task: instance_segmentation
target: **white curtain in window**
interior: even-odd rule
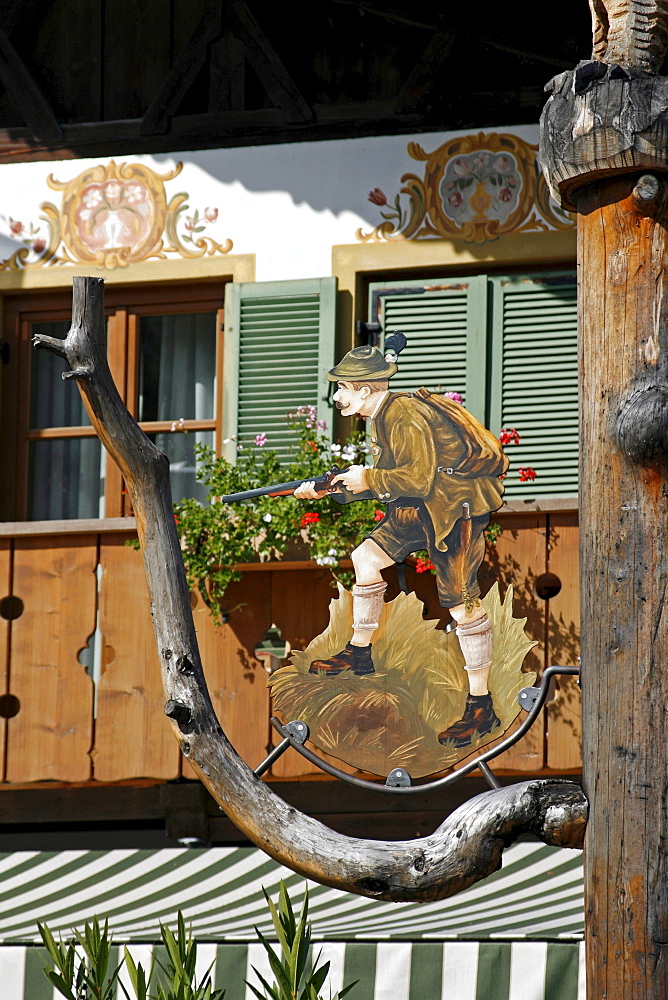
[[[140,329],[140,387],[139,410],[140,420],[171,420],[178,427],[178,420],[205,420],[214,418],[216,383],[216,313],[211,313],[143,317]],[[154,435],[156,446],[169,457],[173,497],[176,501],[193,496],[203,502],[207,491],[196,482],[195,444],[213,445],[213,432],[197,431],[186,434],[176,431]]]
[[[104,493],[104,478],[102,448],[97,438],[52,438],[29,442],[28,517],[32,520],[43,520],[100,517]],[[31,364],[30,409],[29,421],[31,430],[58,427],[91,426],[76,385],[62,379],[62,374],[68,367],[63,359],[42,350],[33,354]],[[32,324],[32,332],[59,338],[66,337],[70,324],[63,321]]]
[[[100,517],[103,513],[104,484],[103,455],[100,443],[96,437],[37,440],[29,443],[29,483],[28,516],[29,520],[44,520]]]

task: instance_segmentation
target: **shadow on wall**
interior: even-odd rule
[[[159,163],[172,162],[176,158],[198,167],[216,180],[226,185],[237,182],[245,192],[274,194],[283,192],[289,195],[295,206],[309,205],[314,211],[328,211],[337,216],[349,211],[362,216],[371,228],[379,223],[378,209],[368,202],[369,191],[379,186],[391,197],[400,189],[402,174],[418,166],[408,157],[407,144],[411,137],[401,135],[317,141],[196,151],[166,155],[153,153],[154,160]],[[430,148],[435,148],[455,133],[433,133],[424,138]],[[519,131],[532,141],[537,141],[537,127],[525,127]]]

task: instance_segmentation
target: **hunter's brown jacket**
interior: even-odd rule
[[[437,409],[425,400],[426,389],[413,394],[387,394],[371,422],[371,448],[374,464],[366,473],[370,491],[354,498],[374,497],[384,503],[403,498],[413,498],[422,501],[431,522],[436,547],[444,552],[448,548],[444,540],[463,513],[463,503],[469,503],[471,517],[496,511],[502,505],[503,487],[498,471],[505,471],[508,462],[498,445],[497,474],[488,476],[481,471],[490,468],[490,460],[470,461],[471,447],[467,445],[466,437],[490,440],[490,435],[477,420],[465,410],[457,422],[447,417],[447,404],[458,408],[460,404],[448,401]],[[463,462],[466,468],[465,474],[457,474]]]

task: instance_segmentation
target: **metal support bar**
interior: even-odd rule
[[[303,744],[308,737],[309,733],[308,725],[300,721],[292,721],[280,729],[284,731],[284,739],[277,745],[253,772],[256,777],[261,777],[272,765],[277,760],[283,755],[290,746],[299,746]],[[275,722],[272,717],[272,724]]]
[[[547,698],[551,680],[556,675],[579,675],[579,667],[553,665],[547,668],[542,675],[540,686],[536,689],[538,693],[524,721],[516,731],[498,744],[451,773],[435,781],[409,786],[390,786],[350,775],[325,761],[312,751],[301,744],[300,737],[296,738],[274,717],[270,718],[273,728],[282,736],[289,739],[291,744],[303,757],[323,771],[349,784],[383,793],[396,794],[406,794],[423,793],[428,790],[444,787],[453,783],[478,768],[489,782],[490,778],[480,767],[504,752],[516,743],[526,734],[537,718]],[[305,725],[302,723],[290,723],[289,725]],[[497,780],[490,770],[493,781]]]
[[[257,777],[261,777],[285,752],[291,745],[291,741],[288,736],[280,742],[253,772]]]
[[[477,766],[491,788],[497,789],[502,787],[500,782],[491,770],[486,762],[481,760]]]

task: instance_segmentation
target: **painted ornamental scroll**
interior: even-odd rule
[[[483,243],[505,234],[575,228],[574,219],[552,200],[537,163],[537,147],[512,134],[480,133],[451,139],[429,154],[417,142],[410,142],[406,150],[412,159],[424,164],[423,174],[407,173],[401,177],[401,190],[391,199],[380,188],[370,191],[369,201],[378,206],[383,220],[371,232],[357,231],[357,239],[363,242],[458,237],[467,242]]]
[[[218,219],[218,209],[214,207],[190,210],[188,192],[178,192],[168,202],[164,183],[179,176],[183,165],[179,162],[173,170],[162,175],[139,163],[117,163],[112,161],[88,168],[68,182],[61,182],[49,174],[47,183],[51,190],[63,192],[60,206],[47,201],[40,206],[42,214],[36,222],[9,218],[9,229],[12,236],[23,244],[8,258],[0,262],[0,272],[67,264],[91,264],[99,268],[112,269],[155,258],[164,259],[173,256],[191,258],[230,253],[233,242],[228,239],[220,243],[206,233],[207,227]]]

